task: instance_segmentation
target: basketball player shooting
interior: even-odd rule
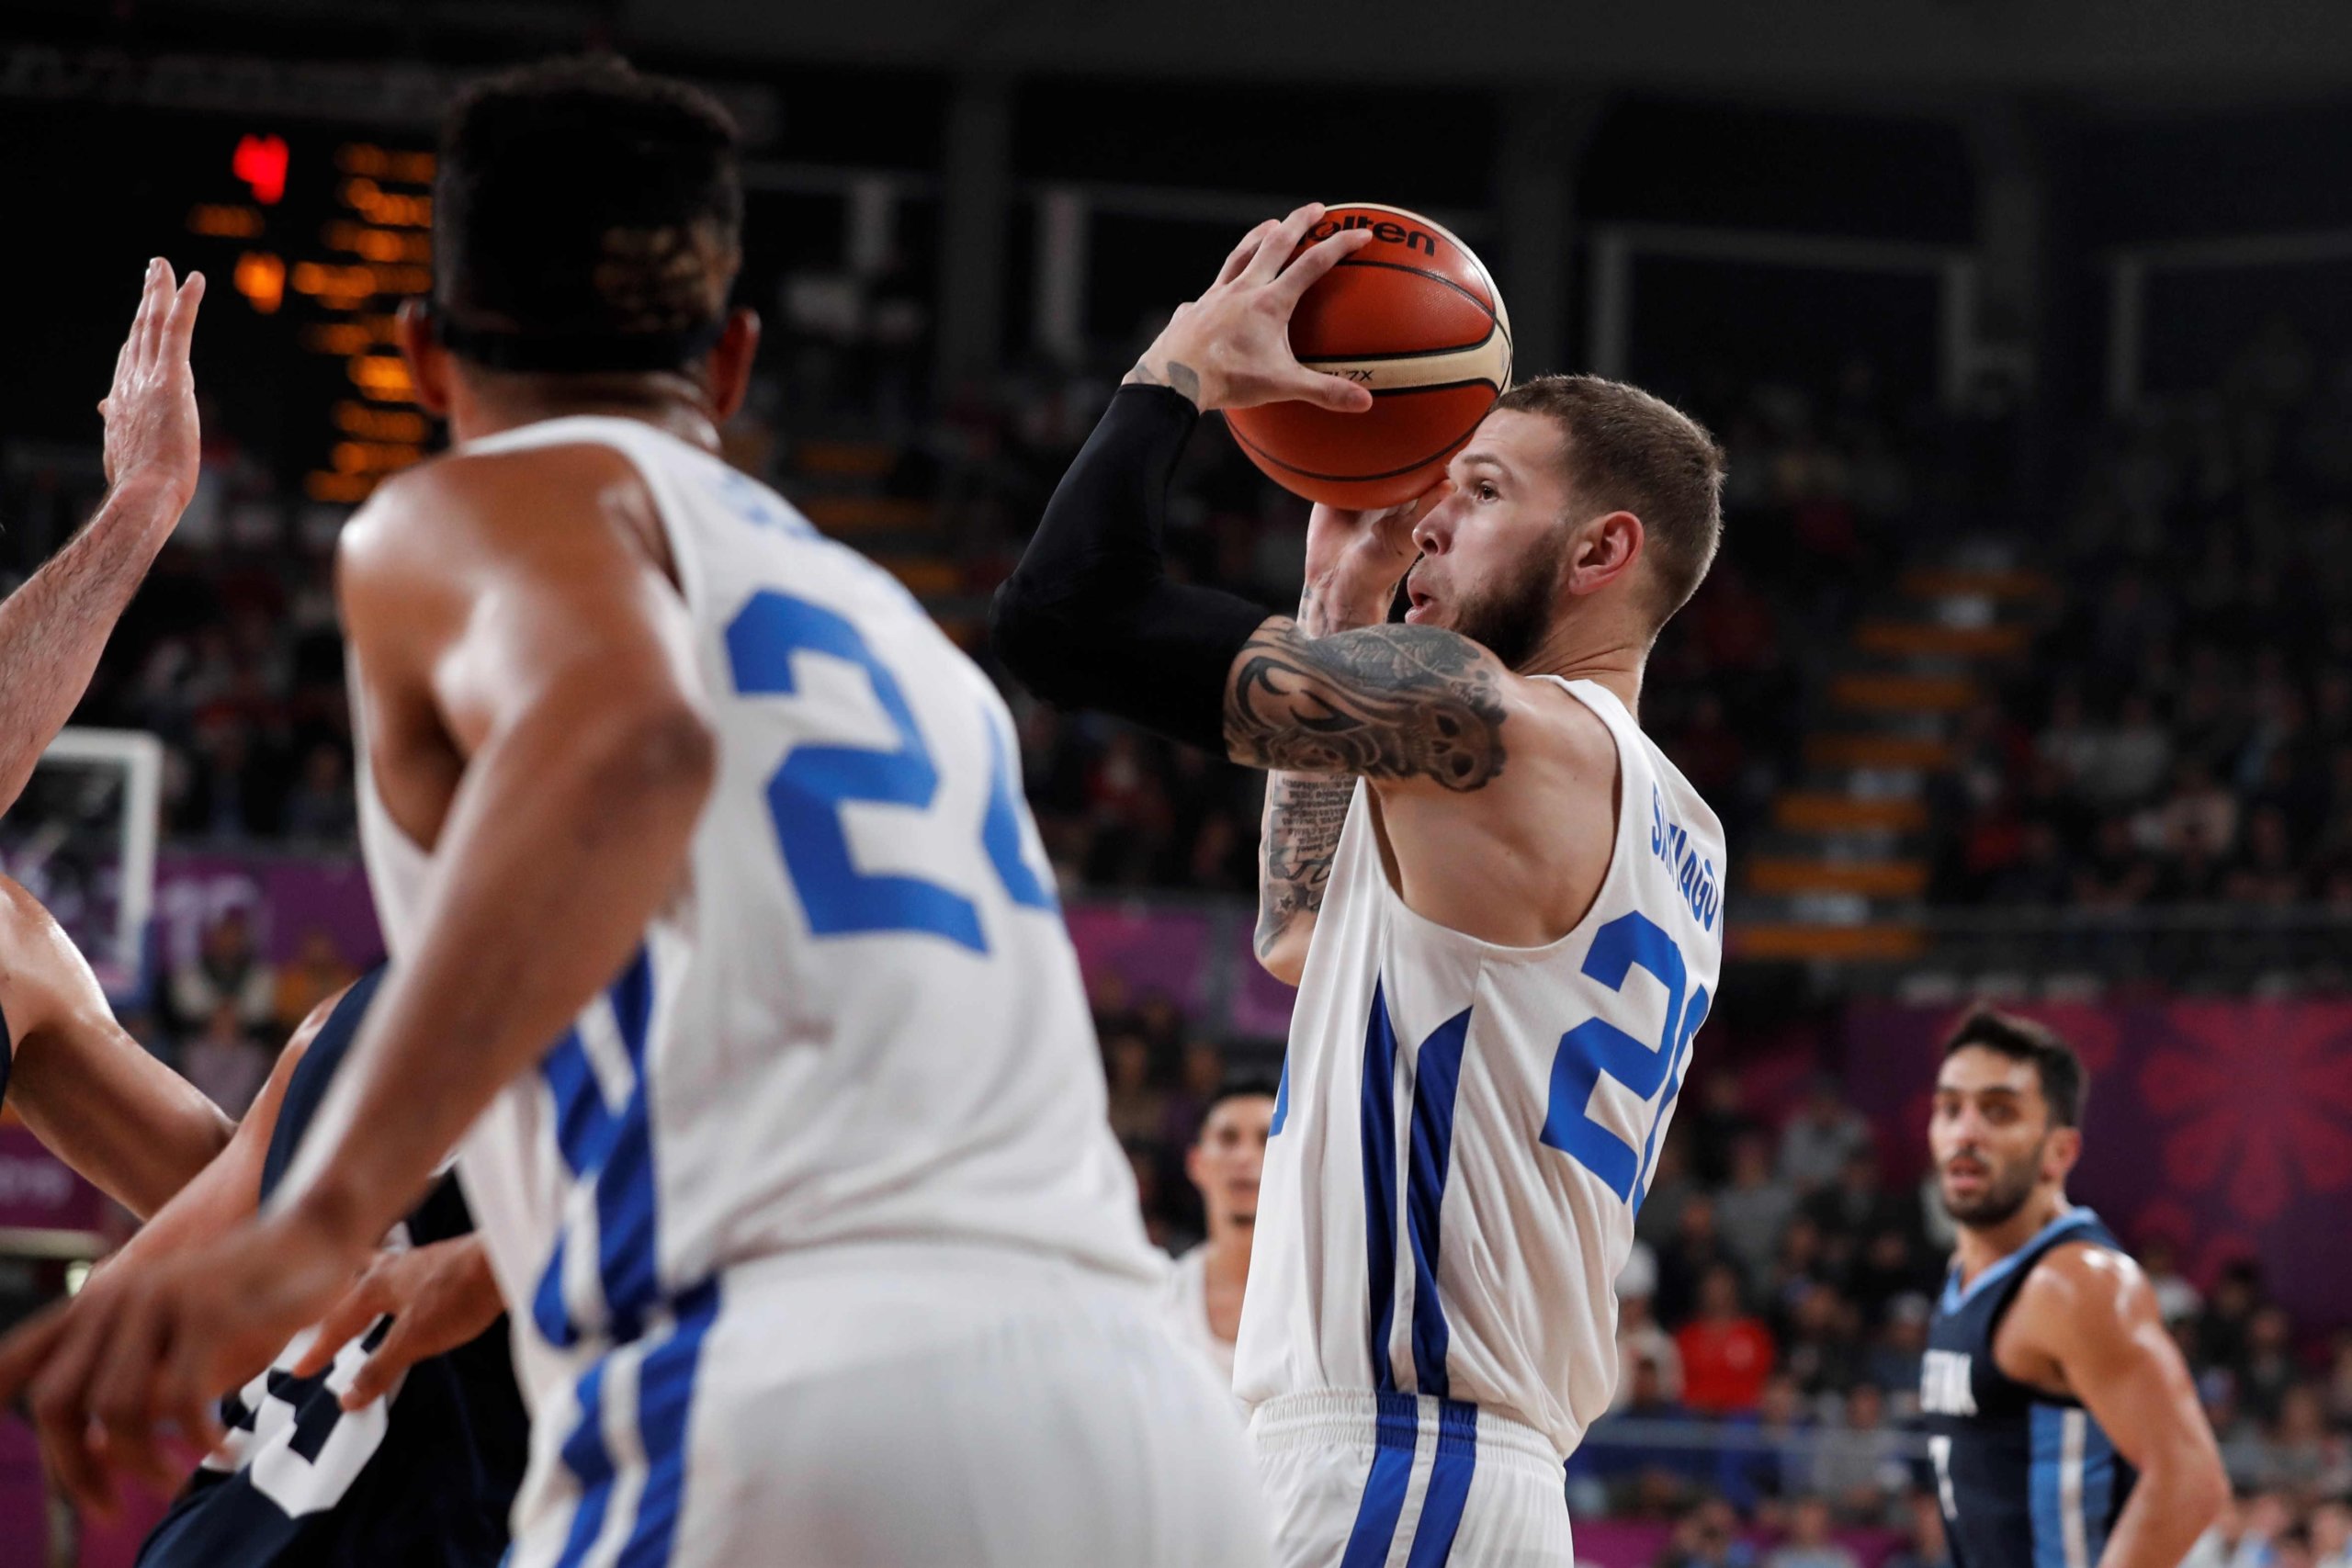
[[[1612,1284],[1720,965],[1722,834],[1714,814],[1634,722],[1647,649],[1706,573],[1720,535],[1721,452],[1696,423],[1636,389],[1589,377],[1539,378],[1506,393],[1430,494],[1385,513],[1313,513],[1301,612],[1295,619],[1165,577],[1159,545],[1169,477],[1201,412],[1296,398],[1333,410],[1370,408],[1369,393],[1300,367],[1287,343],[1288,316],[1311,283],[1370,239],[1359,229],[1297,249],[1323,211],[1312,205],[1253,231],[1142,356],[1060,487],[994,611],[998,649],[1018,676],[1048,700],[1106,709],[1269,773],[1259,955],[1300,989],[1267,1155],[1235,1370],[1284,1564],[1570,1563],[1560,1463],[1610,1402],[1615,1378]],[[1404,625],[1387,622],[1400,581],[1410,601]]]
[[[1931,1327],[1921,1375],[1921,1406],[1953,1560],[1959,1568],[1999,1568],[2027,1563],[2084,1568],[2175,1568],[2229,1500],[2229,1483],[2188,1367],[2162,1319],[2150,1281],[2092,1212],[2068,1201],[2064,1181],[2082,1154],[2086,1073],[2072,1048],[2042,1026],[1985,1010],[1966,1018],[1947,1042],[1936,1085],[1928,1137],[1941,1200],[1959,1229],[1956,1255]]]
[[[1023,797],[1003,702],[898,582],[715,455],[750,378],[757,321],[727,304],[740,265],[742,197],[733,124],[706,96],[608,60],[549,63],[478,85],[451,111],[436,170],[434,303],[404,313],[402,346],[424,406],[447,415],[455,449],[386,483],[344,534],[337,580],[354,666],[363,849],[393,964],[263,1213],[140,1271],[113,1270],[0,1348],[0,1399],[32,1377],[78,1456],[75,1472],[153,1472],[165,1432],[217,1439],[211,1407],[330,1309],[451,1151],[514,1336],[534,1446],[513,1517],[515,1568],[593,1561],[708,1568],[789,1558],[835,1565],[1262,1563],[1265,1529],[1228,1403],[1159,1323],[1160,1277],[1114,1137],[1082,982]]]

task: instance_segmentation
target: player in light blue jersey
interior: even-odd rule
[[[1363,241],[1354,231],[1298,249],[1322,212],[1313,205],[1254,231],[1143,356],[1064,482],[996,611],[1000,651],[1042,696],[1106,708],[1270,772],[1259,955],[1300,990],[1267,1153],[1236,1369],[1284,1565],[1569,1564],[1561,1461],[1610,1400],[1616,1376],[1612,1285],[1721,967],[1724,846],[1717,818],[1634,719],[1648,648],[1706,573],[1719,539],[1722,453],[1696,423],[1638,389],[1589,377],[1544,377],[1506,393],[1428,496],[1387,513],[1313,513],[1303,604],[1295,620],[1164,577],[1158,545],[1169,474],[1201,412],[1296,398],[1340,412],[1370,406],[1372,393],[1300,367],[1287,346],[1289,313],[1311,283]],[[1400,581],[1410,608],[1389,623]]]
[[[599,60],[534,68],[480,85],[453,110],[435,190],[435,299],[401,329],[421,400],[448,418],[456,449],[389,482],[345,531],[337,570],[353,663],[364,849],[393,964],[264,1216],[147,1269],[103,1272],[71,1308],[0,1349],[0,1397],[37,1369],[86,1466],[157,1470],[159,1427],[210,1436],[209,1399],[249,1380],[336,1295],[449,1152],[506,1305],[534,1440],[514,1517],[514,1567],[967,1564],[1246,1568],[1266,1557],[1264,1521],[1227,1398],[1165,1330],[1129,1169],[1114,1138],[1084,988],[1022,791],[1002,700],[899,584],[716,455],[750,377],[757,322],[727,302],[740,263],[741,195],[732,124],[702,94]]]

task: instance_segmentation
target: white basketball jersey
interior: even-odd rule
[[[1592,908],[1569,934],[1542,948],[1500,947],[1437,925],[1407,908],[1385,875],[1363,784],[1347,817],[1299,991],[1262,1182],[1256,1238],[1237,1355],[1236,1391],[1253,1405],[1275,1396],[1333,1390],[1430,1395],[1476,1404],[1542,1431],[1565,1457],[1610,1403],[1616,1378],[1614,1279],[1628,1256],[1637,1211],[1719,976],[1724,841],[1717,818],[1609,691],[1590,682],[1560,682],[1607,723],[1618,745],[1620,805],[1612,859]]]
[[[1143,1234],[1130,1169],[1107,1126],[1100,1058],[1082,983],[1021,786],[1011,719],[997,692],[888,572],[820,535],[775,493],[675,437],[625,418],[553,419],[468,446],[468,454],[582,443],[613,446],[633,461],[658,507],[694,631],[699,676],[720,750],[716,785],[695,833],[684,892],[653,921],[633,959],[536,1068],[505,1089],[462,1145],[459,1174],[504,1291],[548,1347],[633,1338],[650,1317],[741,1265],[794,1251],[869,1240],[998,1245],[1156,1284],[1162,1269]],[[428,860],[384,815],[362,759],[362,830],[372,886],[394,959],[419,940],[414,923]]]

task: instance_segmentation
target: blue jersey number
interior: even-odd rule
[[[1637,911],[1610,922],[1600,930],[1582,966],[1585,975],[1620,992],[1635,966],[1659,981],[1668,998],[1661,1036],[1655,1047],[1595,1017],[1563,1034],[1555,1055],[1542,1142],[1568,1155],[1638,1211],[1665,1111],[1679,1092],[1690,1043],[1709,1010],[1709,997],[1702,986],[1685,998],[1686,965],[1679,947],[1662,929]],[[1593,1093],[1604,1074],[1646,1102],[1666,1086],[1639,1147],[1589,1114]]]
[[[939,787],[939,772],[896,678],[874,655],[854,624],[834,611],[776,591],[762,590],[750,600],[727,628],[726,640],[736,691],[744,695],[794,694],[793,655],[815,651],[860,668],[898,738],[894,748],[879,749],[808,742],[792,748],[768,782],[767,795],[786,871],[817,936],[909,931],[936,934],[980,954],[989,951],[977,908],[970,898],[940,883],[913,875],[861,872],[854,864],[840,816],[846,802],[876,802],[922,810],[932,807]],[[992,715],[983,717],[992,750],[990,792],[981,833],[982,846],[1009,897],[1019,906],[1049,910],[1057,907],[1049,886],[1024,859],[1010,748]]]

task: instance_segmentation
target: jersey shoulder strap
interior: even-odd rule
[[[265,1156],[259,1197],[266,1204],[287,1169],[353,1041],[387,967],[380,963],[356,981],[337,1002],[288,1078],[277,1119]]]

